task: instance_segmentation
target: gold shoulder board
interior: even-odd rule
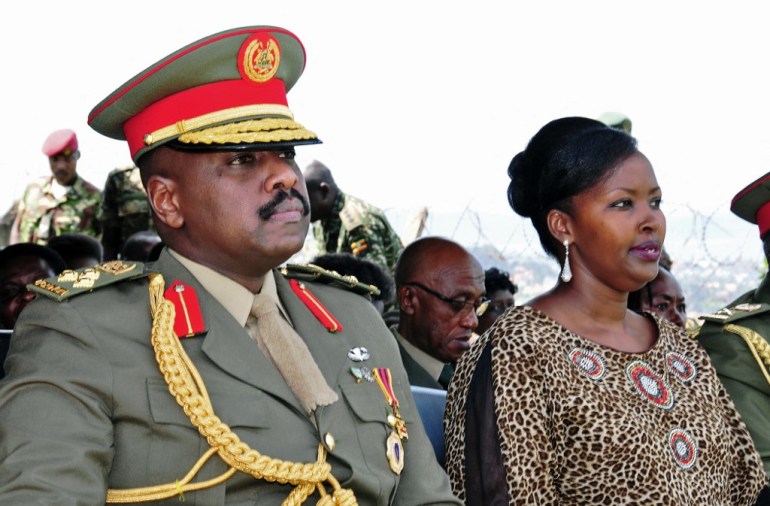
[[[144,270],[144,264],[139,262],[126,262],[119,260],[114,260],[93,267],[89,267],[76,270],[66,270],[56,276],[45,279],[40,279],[26,286],[29,290],[47,297],[59,302],[83,293],[89,293],[97,289],[125,280],[138,278],[150,274]]]
[[[718,323],[727,324],[770,311],[770,304],[762,303],[751,303],[745,302],[736,305],[723,308],[714,313],[704,315],[699,317],[705,321],[709,321]]]
[[[304,281],[316,281],[333,285],[361,294],[376,296],[380,295],[380,291],[378,287],[360,282],[355,276],[349,275],[341,275],[335,271],[331,271],[311,263],[306,264],[288,264],[279,269],[282,275],[290,279],[298,279]]]

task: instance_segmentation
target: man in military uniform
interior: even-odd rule
[[[464,248],[453,241],[439,237],[423,237],[407,245],[399,260],[396,271],[396,295],[399,306],[399,323],[390,327],[396,339],[411,385],[446,390],[454,370],[454,364],[470,346],[478,321],[479,316],[483,315],[489,303],[485,296],[484,271],[477,259]]]
[[[285,97],[305,68],[305,49],[293,33],[278,27],[242,27],[203,38],[164,58],[124,84],[90,111],[89,124],[101,134],[127,140],[133,161],[140,167],[156,226],[167,247],[154,264],[115,261],[34,283],[41,295],[27,307],[19,321],[6,364],[8,376],[0,385],[0,504],[97,504],[146,500],[168,505],[184,498],[187,504],[344,504],[389,505],[461,504],[451,493],[448,479],[437,463],[415,407],[395,343],[368,298],[323,282],[340,280],[331,275],[315,276],[300,268],[276,268],[301,249],[309,227],[309,207],[301,171],[293,160],[295,145],[319,143],[317,136],[296,122]]]
[[[304,173],[309,195],[314,236],[318,245],[319,253],[347,252],[374,262],[380,265],[392,274],[395,270],[395,265],[404,246],[398,235],[391,226],[384,212],[356,197],[342,192],[337,185],[329,168],[317,160],[307,166]]]
[[[48,158],[52,175],[28,184],[18,205],[16,216],[11,232],[10,243],[31,242],[45,245],[51,237],[66,233],[78,232],[98,237],[100,233],[100,227],[96,216],[101,202],[101,193],[97,187],[86,181],[77,174],[77,164],[80,157],[77,137],[74,131],[68,129],[56,130],[48,136],[43,145],[42,151]]]
[[[765,471],[770,474],[770,277],[766,275],[757,288],[748,292],[715,313],[703,317],[704,323],[696,337],[708,352],[722,382],[728,391],[747,426],[764,463]],[[765,257],[770,260],[770,172],[739,192],[731,201],[731,211],[739,217],[751,223],[758,225],[763,246]]]
[[[119,253],[126,240],[132,235],[137,232],[154,230],[152,220],[149,202],[141,180],[140,170],[136,165],[113,169],[108,175],[104,187],[99,217],[102,230],[102,243],[104,250],[104,260],[112,260],[118,258]]]

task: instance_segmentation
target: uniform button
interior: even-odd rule
[[[333,451],[335,447],[336,443],[334,436],[331,433],[327,432],[324,437],[324,441],[329,451]]]

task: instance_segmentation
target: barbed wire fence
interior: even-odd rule
[[[757,228],[737,218],[724,206],[703,210],[687,204],[666,204],[668,230],[664,246],[673,261],[672,271],[682,286],[690,316],[695,317],[718,310],[743,293],[757,286],[767,269]],[[458,212],[448,212],[429,209],[420,236],[435,235],[447,237],[460,243],[473,252],[485,268],[496,266],[508,271],[519,288],[516,302],[523,302],[549,289],[555,284],[559,271],[558,263],[543,251],[538,237],[529,220],[522,219],[511,211],[507,214],[487,212],[470,203]],[[385,209],[393,226],[406,243],[413,239],[406,230],[413,217],[421,211],[416,209]]]

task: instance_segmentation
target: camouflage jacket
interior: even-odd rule
[[[103,231],[115,229],[118,246],[123,244],[128,237],[139,231],[154,230],[149,202],[141,180],[139,168],[134,166],[113,169],[108,175],[105,184],[99,214],[99,219]]]
[[[99,237],[101,228],[96,218],[101,200],[101,193],[99,189],[79,176],[63,195],[57,199],[52,190],[53,175],[29,184],[19,202],[16,220],[12,231],[11,242],[34,242],[45,245],[50,238],[61,234],[77,232]]]
[[[347,252],[378,264],[392,274],[397,260],[403,248],[400,238],[392,227],[383,211],[351,195],[347,195],[340,191],[335,200],[330,217],[313,223],[313,233],[321,253]]]

